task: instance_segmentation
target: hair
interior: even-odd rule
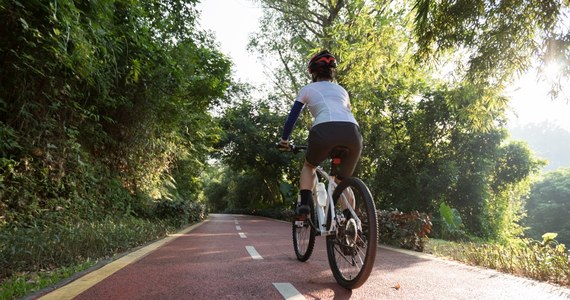
[[[335,78],[336,72],[336,68],[324,67],[316,70],[315,71],[313,74],[313,81],[315,81],[318,79],[329,79],[333,80]]]
[[[308,70],[312,75],[313,82],[317,81],[317,79],[334,79],[336,74],[336,70],[337,62],[335,57],[329,51],[325,49],[314,55],[310,59],[308,63]]]

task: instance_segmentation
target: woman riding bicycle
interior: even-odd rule
[[[308,63],[308,70],[312,77],[312,82],[301,89],[292,107],[284,126],[279,146],[282,151],[290,148],[289,139],[295,124],[303,108],[307,106],[314,120],[309,133],[308,146],[305,156],[305,161],[300,176],[300,190],[301,202],[295,212],[297,216],[305,216],[311,213],[308,204],[313,198],[312,192],[316,174],[315,168],[329,157],[331,151],[336,147],[341,146],[349,150],[338,167],[338,180],[352,176],[362,150],[362,137],[358,124],[351,111],[349,95],[344,88],[333,82],[337,65],[336,59],[328,50],[324,50],[311,57]]]

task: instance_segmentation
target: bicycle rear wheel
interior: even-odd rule
[[[366,282],[374,266],[378,240],[377,221],[377,216],[374,202],[371,193],[364,183],[359,178],[347,178],[340,183],[334,191],[333,196],[337,221],[337,230],[336,235],[327,236],[327,254],[330,267],[337,282],[342,286],[348,289],[353,289],[359,287]],[[357,222],[350,216],[347,220],[343,215],[342,210],[343,210],[341,197],[347,197],[347,194],[354,198],[354,204],[353,209],[361,223],[361,228],[357,226]]]
[[[293,220],[292,224],[292,228],[293,244],[295,253],[298,260],[304,262],[308,260],[312,254],[314,248],[315,240],[316,233],[311,224],[311,220],[316,220],[315,215],[314,203],[308,203],[311,213],[305,220],[299,221]]]

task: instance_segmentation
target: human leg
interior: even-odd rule
[[[313,201],[313,190],[315,179],[316,179],[315,166],[305,161],[304,165],[301,171],[300,178],[300,189],[301,203],[296,212],[299,215],[305,215],[310,213],[309,207],[308,205],[309,201]]]

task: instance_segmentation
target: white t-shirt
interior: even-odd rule
[[[305,86],[299,91],[296,101],[303,103],[309,110],[314,119],[312,126],[326,122],[350,122],[359,125],[351,112],[351,108],[349,96],[346,90],[341,86],[335,83],[327,81],[318,81]]]

